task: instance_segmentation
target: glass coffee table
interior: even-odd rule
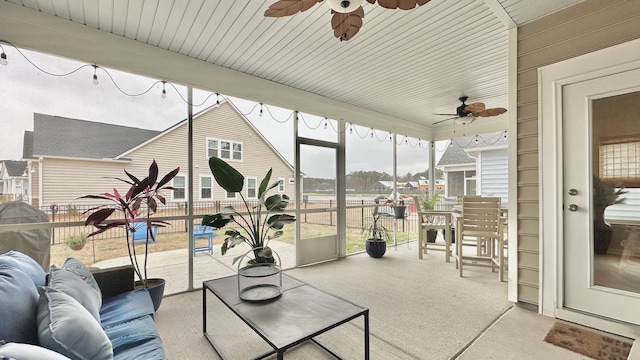
[[[251,302],[240,299],[238,292],[238,280],[236,274],[226,277],[203,282],[203,334],[221,358],[225,359],[221,350],[215,343],[212,337],[207,331],[207,294],[212,293],[236,315],[272,347],[273,351],[260,355],[254,359],[262,359],[277,353],[277,359],[283,359],[285,351],[306,341],[312,341],[336,358],[341,359],[338,355],[316,341],[314,337],[361,316],[364,321],[364,358],[369,360],[369,310],[336,296],[329,294],[283,273],[282,278],[282,295],[273,300],[260,302]]]

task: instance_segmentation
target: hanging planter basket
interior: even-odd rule
[[[394,218],[397,219],[403,219],[405,218],[406,206],[402,205],[403,206],[396,206],[392,209],[394,209]]]

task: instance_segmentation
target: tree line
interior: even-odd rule
[[[393,181],[393,176],[385,172],[371,171],[354,171],[346,175],[346,188],[358,192],[372,190],[378,181]],[[323,178],[305,178],[303,188],[304,192],[321,191],[331,191],[335,190],[335,180]],[[419,172],[414,174],[408,173],[404,175],[398,175],[397,182],[402,182],[417,181],[421,178],[428,179],[428,169],[423,172]],[[443,171],[436,169],[435,179],[439,179],[443,178]]]

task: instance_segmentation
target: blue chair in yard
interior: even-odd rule
[[[217,236],[213,228],[197,223],[193,223],[193,240],[194,244],[193,256],[195,257],[198,252],[207,252],[212,255],[213,253],[213,238]],[[206,245],[198,245],[197,240],[199,239],[206,239],[207,241]]]
[[[147,234],[148,230],[147,223],[143,221],[136,221],[134,226],[136,231],[132,233],[132,242],[133,244],[146,242],[147,238]],[[153,236],[149,235],[149,241],[155,243],[156,241],[158,227],[153,225],[151,228],[151,232]]]

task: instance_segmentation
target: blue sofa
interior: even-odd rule
[[[48,274],[31,257],[16,251],[12,251],[0,255],[0,358],[17,359],[49,359],[53,360],[72,359],[166,359],[162,343],[153,319],[154,313],[152,301],[146,289],[134,289],[133,267],[129,266],[100,270],[90,270],[77,260],[70,257],[60,268],[53,266]]]

